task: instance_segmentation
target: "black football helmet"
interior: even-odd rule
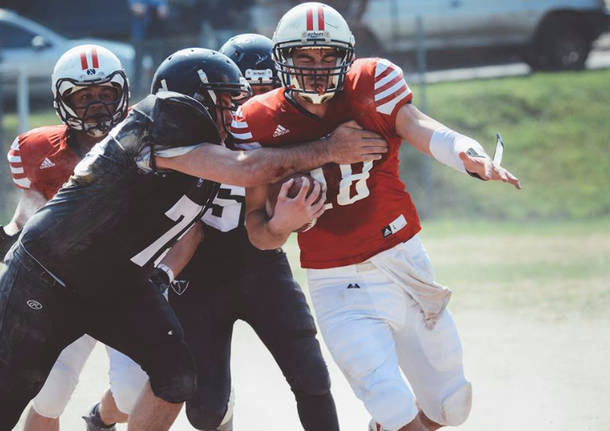
[[[253,88],[256,86],[271,86],[274,88],[280,87],[281,83],[278,76],[275,64],[272,57],[273,43],[270,39],[262,35],[250,33],[235,36],[231,38],[220,48],[219,52],[224,54],[235,62],[248,82]]]
[[[235,108],[222,106],[219,101],[221,93],[230,93],[232,100],[238,100],[250,96],[252,90],[235,63],[225,55],[213,50],[202,48],[186,48],[172,54],[161,63],[155,72],[150,93],[155,94],[160,91],[173,91],[193,97],[204,105],[214,120],[218,117],[216,112]],[[225,124],[224,116],[221,115],[224,129],[228,132],[230,125]]]

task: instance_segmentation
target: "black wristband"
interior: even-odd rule
[[[15,243],[19,236],[19,232],[13,235],[8,235],[5,231],[3,227],[4,226],[0,226],[0,260],[3,260],[5,255],[14,243]]]

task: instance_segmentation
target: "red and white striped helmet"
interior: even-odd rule
[[[84,131],[92,136],[100,137],[105,135],[115,125],[124,119],[127,114],[129,98],[129,86],[125,71],[119,59],[110,50],[98,45],[79,45],[69,50],[60,57],[55,66],[52,76],[52,89],[55,109],[60,119],[72,129]],[[93,85],[104,86],[111,86],[117,89],[117,101],[106,107],[109,115],[105,120],[84,122],[87,112],[80,118],[67,101],[68,96],[79,90]]]
[[[307,2],[296,6],[284,14],[277,26],[273,36],[274,49],[273,53],[283,86],[299,93],[307,100],[313,103],[322,103],[328,100],[338,91],[342,91],[345,76],[353,60],[355,39],[347,23],[340,13],[331,7],[322,3],[314,2]],[[292,51],[298,48],[335,48],[339,54],[336,65],[332,67],[296,67],[292,60]],[[318,91],[304,89],[303,75],[325,76],[329,78],[325,89]]]

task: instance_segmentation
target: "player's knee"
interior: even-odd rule
[[[113,349],[109,349],[110,365],[110,387],[113,398],[118,409],[129,416],[140,394],[148,381],[148,376],[141,367],[127,356]]]
[[[111,388],[112,396],[118,409],[123,413],[129,415],[133,409],[134,406],[142,391],[145,386],[146,380],[142,381],[129,378],[124,379],[111,384]]]
[[[443,400],[441,406],[441,425],[458,426],[464,423],[468,417],[471,409],[472,401],[472,387],[470,382],[465,382],[463,385]]]
[[[432,400],[423,398],[420,400],[423,412],[431,420],[443,426],[458,426],[464,423],[468,417],[471,409],[472,401],[472,387],[470,382],[464,381],[461,386],[443,398],[432,403]]]
[[[168,402],[175,403],[183,402],[189,399],[196,393],[197,387],[197,376],[193,360],[189,350],[183,341],[172,346],[168,345],[162,346],[155,358],[149,369],[144,370],[148,373],[151,387],[154,394],[158,397]]]
[[[211,398],[204,400],[196,396],[187,402],[186,407],[186,414],[189,421],[193,427],[199,430],[208,431],[217,429],[221,423],[226,413],[229,406],[224,397],[219,397]]]
[[[44,385],[33,401],[33,409],[40,415],[49,418],[58,418],[63,412],[78,382],[78,375],[74,374],[71,369],[60,366],[56,366],[46,380],[41,376],[30,375],[31,380],[30,385],[39,387],[43,381]]]
[[[150,384],[154,394],[158,397],[170,403],[179,403],[188,400],[196,391],[197,386],[196,379],[196,373],[192,370],[187,370],[179,371],[163,378],[164,379],[155,379],[151,376]]]

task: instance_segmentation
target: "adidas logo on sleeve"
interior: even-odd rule
[[[55,162],[54,164],[50,159],[46,158],[45,158],[41,164],[40,167],[41,170],[44,169],[50,168],[55,166]]]

